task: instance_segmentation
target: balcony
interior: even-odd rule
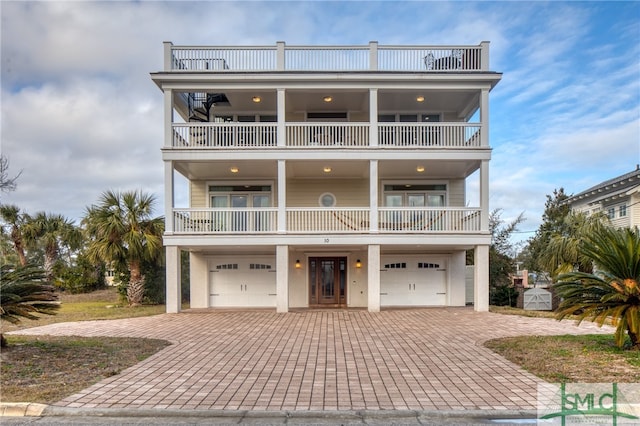
[[[315,71],[388,71],[415,72],[434,72],[489,71],[489,42],[484,42],[476,46],[386,46],[373,42],[363,46],[288,46],[282,41],[273,46],[175,46],[169,42],[165,42],[165,71],[190,72]]]
[[[222,149],[247,148],[268,149],[278,146],[277,124],[273,123],[173,123],[172,149]],[[441,123],[382,123],[378,125],[377,148],[440,148],[471,149],[487,146],[480,138],[481,125],[477,123],[445,122]],[[285,123],[285,148],[315,149],[328,148],[366,148],[372,146],[369,123]]]
[[[378,227],[372,226],[370,208],[286,208],[286,234],[347,234],[376,232],[381,233],[419,233],[423,234],[446,233],[476,233],[481,231],[480,208],[378,208]],[[230,209],[210,208],[175,208],[173,212],[173,234],[275,234],[277,230],[277,208]]]

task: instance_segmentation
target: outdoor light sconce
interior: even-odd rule
[[[299,259],[297,259],[295,263],[295,268],[297,269],[301,269],[302,267],[302,266]]]
[[[361,268],[362,266],[361,260],[359,259],[357,259],[356,262],[355,266],[357,267],[355,268]]]

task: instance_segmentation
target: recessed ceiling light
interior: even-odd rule
[[[260,103],[261,101],[261,97],[259,96],[254,96],[252,99],[253,102],[256,103]]]
[[[332,168],[328,166],[325,166],[323,169],[324,172],[326,173],[330,173],[332,170]]]
[[[424,166],[417,166],[416,169],[416,171],[421,173],[425,171],[425,170]]]
[[[237,173],[239,172],[239,168],[235,166],[232,166],[230,169],[231,173]]]
[[[331,102],[332,102],[333,98],[332,100],[332,96],[325,96],[323,99],[323,101],[328,103]]]
[[[416,99],[417,102],[424,102],[425,98],[424,96],[417,96]]]

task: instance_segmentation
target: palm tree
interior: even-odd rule
[[[595,272],[591,273],[578,271],[559,275],[559,281],[554,287],[558,295],[562,298],[557,314],[559,320],[571,315],[578,315],[579,321],[588,318],[602,325],[609,318],[616,325],[615,340],[619,347],[623,346],[626,332],[630,338],[632,347],[640,349],[640,231],[636,228],[617,229],[612,227],[603,226],[595,232],[584,236],[578,247],[580,254],[592,260]]]
[[[146,260],[151,261],[157,258],[162,252],[163,217],[152,218],[153,206],[156,197],[139,191],[121,192],[108,191],[102,194],[98,205],[88,208],[84,221],[88,235],[90,239],[87,249],[87,253],[90,259],[95,262],[99,261],[114,265],[125,265],[131,274],[127,291],[127,298],[130,306],[136,306],[142,303],[144,295],[144,277],[141,272],[141,263]]]
[[[54,287],[48,284],[43,270],[37,266],[29,265],[23,267],[15,268],[11,265],[1,265],[0,270],[0,319],[16,324],[20,322],[20,317],[34,320],[38,319],[37,313],[50,315],[54,314],[60,305],[57,301],[57,296],[54,291]],[[6,341],[0,332],[0,346],[6,346]]]
[[[59,257],[61,246],[66,246],[73,250],[80,246],[82,237],[80,232],[71,221],[59,214],[51,214],[43,212],[39,212],[26,223],[24,227],[24,235],[27,242],[34,245],[41,244],[44,251],[44,267],[48,280],[53,280],[53,268]]]
[[[25,266],[27,263],[25,252],[25,240],[23,231],[23,227],[30,218],[28,214],[20,212],[20,208],[14,205],[0,205],[0,216],[9,228],[9,236],[12,242],[21,266]]]
[[[589,273],[593,272],[593,267],[592,260],[585,255],[580,249],[580,245],[584,237],[598,232],[603,226],[607,226],[608,220],[606,216],[602,214],[593,214],[588,216],[583,213],[569,213],[564,220],[564,233],[551,236],[547,245],[542,251],[540,261],[541,266],[554,278],[561,274],[570,272],[576,270]]]

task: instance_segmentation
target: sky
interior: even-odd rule
[[[0,0],[1,27],[0,32],[0,152],[10,160],[10,174],[20,173],[17,191],[1,194],[0,203],[15,204],[29,214],[44,211],[61,214],[79,223],[87,207],[97,202],[103,191],[141,189],[157,196],[156,215],[164,215],[163,166],[160,149],[163,143],[162,94],[148,74],[163,69],[163,41],[171,41],[176,45],[274,45],[279,40],[291,45],[366,45],[374,39],[381,45],[474,45],[490,40],[490,70],[503,73],[502,80],[490,93],[490,143],[493,149],[490,170],[490,210],[501,209],[501,218],[507,223],[522,213],[526,218],[513,238],[522,244],[540,225],[546,197],[562,186],[567,194],[575,194],[605,180],[634,170],[640,162],[640,1],[615,2],[469,1],[381,1],[215,2],[111,1],[33,2]],[[186,193],[178,194],[176,206],[185,206]]]

